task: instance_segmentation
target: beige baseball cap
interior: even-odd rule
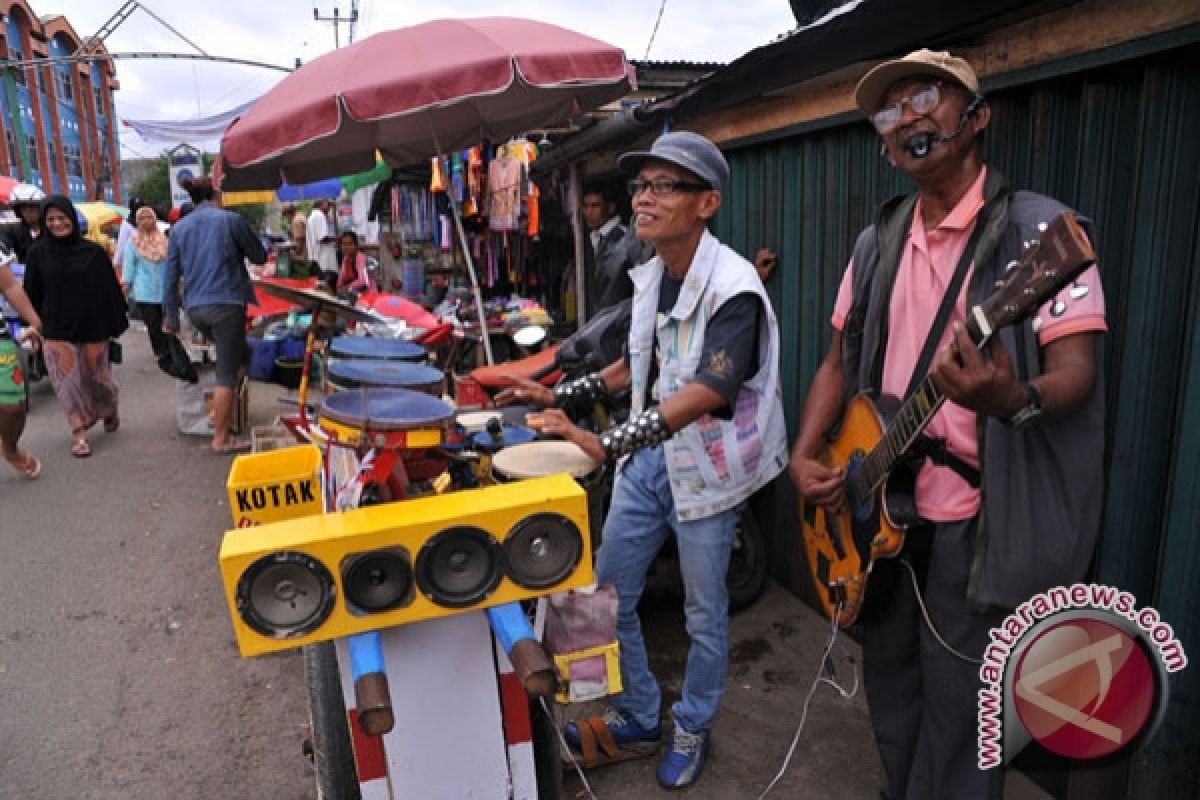
[[[933,51],[924,47],[897,59],[884,62],[871,69],[859,82],[855,91],[855,99],[858,106],[864,113],[870,115],[879,110],[889,87],[897,81],[911,76],[926,75],[940,76],[961,85],[976,95],[980,94],[978,78],[968,62],[945,51]]]

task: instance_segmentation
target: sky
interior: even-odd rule
[[[796,26],[788,0],[664,0],[587,0],[452,0],[359,0],[355,40],[385,30],[445,17],[518,16],[551,22],[617,45],[632,59],[655,60],[728,61],[769,42]],[[315,7],[323,17],[351,15],[350,0],[146,0],[141,3],[210,55],[239,58],[291,67],[297,57],[307,62],[335,47],[333,23],[313,20]],[[154,60],[117,60],[116,65],[121,88],[115,95],[120,118],[181,120],[217,114],[258,97],[286,75],[282,72],[261,68],[205,62]],[[139,7],[105,40],[109,52],[196,52]],[[122,4],[121,0],[29,0],[38,15],[64,14],[81,39],[96,33]],[[154,157],[170,145],[144,141],[128,128],[119,127],[123,158]],[[348,43],[349,25],[339,25],[340,45]],[[661,6],[663,12],[657,31],[653,33]]]

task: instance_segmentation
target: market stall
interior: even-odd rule
[[[635,81],[620,49],[550,24],[500,17],[468,20],[440,20],[383,33],[314,60],[278,84],[230,127],[223,138],[218,171],[222,189],[274,188],[284,182],[299,183],[369,169],[377,153],[393,168],[428,162],[436,154],[448,154],[433,164],[429,194],[445,196],[444,211],[416,197],[418,216],[414,218],[442,249],[455,239],[478,307],[483,308],[480,267],[486,280],[529,275],[519,248],[532,226],[540,225],[540,203],[527,201],[538,192],[528,178],[528,163],[537,155],[531,143],[512,138],[526,131],[558,125],[629,92]],[[488,230],[498,235],[490,239],[469,239],[464,219],[484,203]],[[393,220],[399,220],[402,197],[397,195]],[[390,256],[403,259],[405,240]],[[488,361],[493,359],[485,336]]]

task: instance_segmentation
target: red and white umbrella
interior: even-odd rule
[[[39,191],[36,187],[30,184],[24,183],[15,178],[7,176],[0,176],[0,204],[10,204],[13,191],[19,187],[23,187],[27,190],[32,191]]]
[[[436,153],[469,147],[484,139],[500,140],[525,131],[559,125],[579,111],[593,109],[627,94],[636,82],[621,49],[555,25],[526,19],[494,17],[438,20],[381,33],[319,57],[282,80],[228,128],[222,140],[221,188],[275,188],[283,182],[302,183],[371,169],[378,153],[392,166],[410,165]]]

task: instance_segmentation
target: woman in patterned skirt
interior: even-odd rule
[[[71,454],[84,458],[93,452],[86,433],[97,421],[103,420],[105,431],[114,432],[119,426],[117,399],[118,389],[109,361],[108,342],[128,328],[125,300],[111,261],[102,247],[81,237],[77,213],[69,198],[53,194],[43,204],[41,220],[45,234],[29,249],[24,288],[42,321],[43,351],[49,375],[72,432]]]

